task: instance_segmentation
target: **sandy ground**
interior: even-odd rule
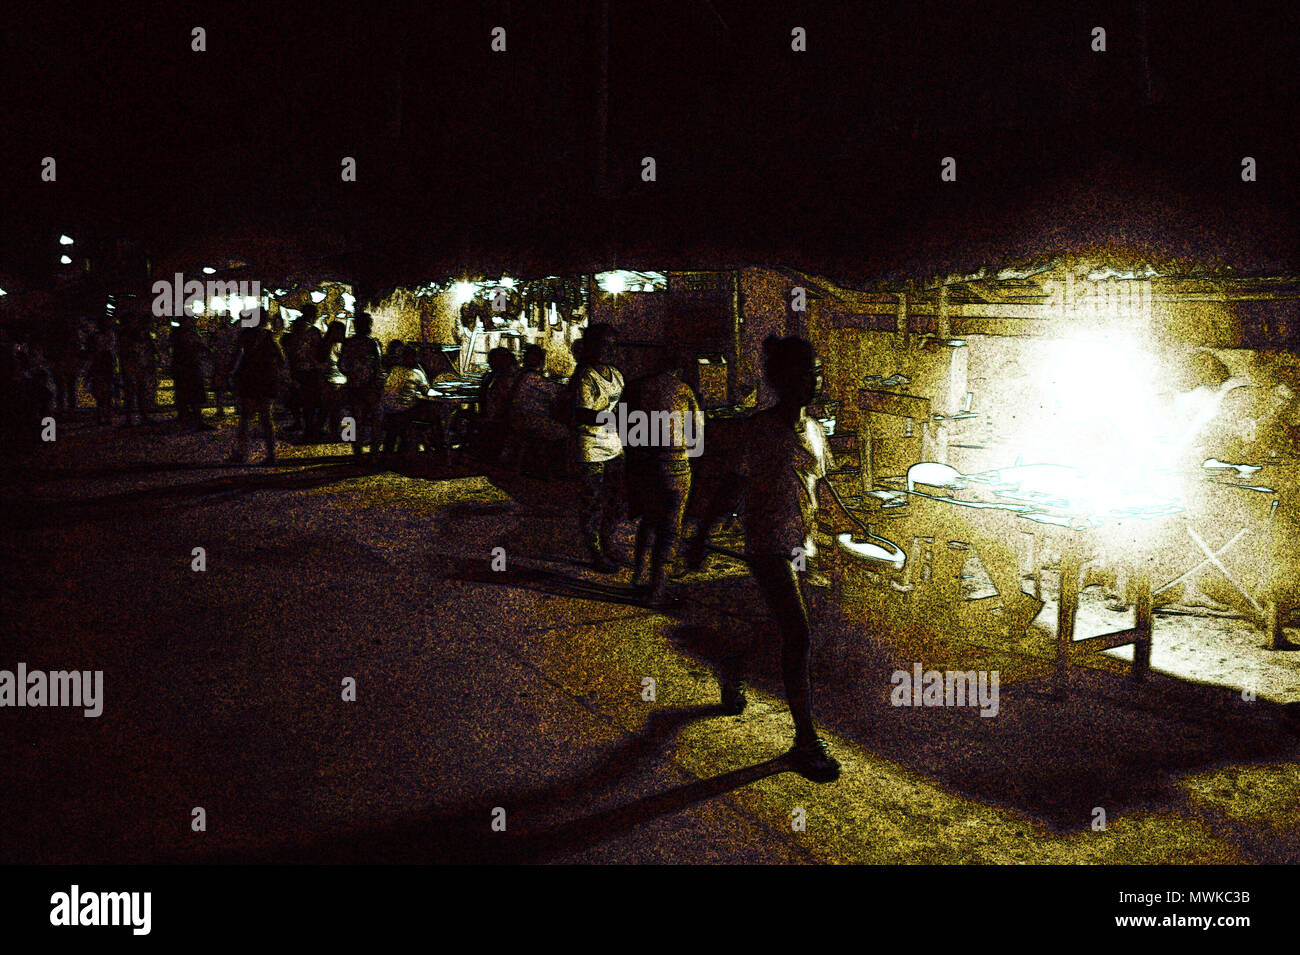
[[[343,446],[285,447],[279,468],[222,468],[231,429],[186,436],[167,427],[95,428],[76,420],[25,464],[5,467],[4,667],[104,670],[104,716],[54,709],[0,709],[0,754],[8,773],[0,808],[0,862],[289,861],[1240,863],[1300,861],[1300,739],[1280,721],[1281,704],[1300,700],[1300,655],[1267,652],[1263,636],[1236,619],[1159,616],[1151,680],[1130,681],[1123,650],[1094,656],[1073,670],[1068,700],[1051,696],[1051,603],[1023,640],[989,639],[954,618],[900,625],[910,611],[865,612],[820,590],[813,596],[819,634],[814,664],[819,720],[846,769],[840,782],[819,787],[790,772],[780,758],[793,734],[776,667],[775,636],[758,593],[738,562],[715,556],[706,571],[677,581],[674,605],[657,612],[638,603],[627,573],[599,576],[581,565],[570,488],[421,459],[379,472],[353,465]],[[971,707],[892,706],[891,673],[923,668],[999,671],[999,711],[989,719]],[[755,648],[755,686],[743,717],[721,716],[713,664],[738,640]],[[1126,625],[1089,590],[1080,618],[1080,636]],[[193,547],[205,548],[206,571],[191,570]],[[205,809],[206,831],[193,831],[193,808]],[[341,699],[347,677],[356,680],[356,702]],[[506,570],[491,567],[495,547],[505,548]]]

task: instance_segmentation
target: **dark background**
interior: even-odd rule
[[[414,273],[478,261],[541,269],[608,264],[689,265],[796,259],[801,266],[865,277],[944,255],[953,245],[996,254],[1036,231],[1027,211],[1048,196],[1052,217],[1071,219],[1068,239],[1170,234],[1172,251],[1208,255],[1259,239],[1242,257],[1263,267],[1294,267],[1300,14],[1295,5],[1167,0],[1065,4],[728,0],[611,0],[609,17],[608,180],[599,177],[600,2],[301,4],[42,5],[8,13],[3,43],[2,269],[40,273],[51,230],[140,238],[157,250],[219,234],[274,236],[303,246],[332,235]],[[58,183],[40,182],[40,161],[47,154],[58,159]],[[490,30],[499,24],[508,30],[508,53],[490,52]],[[939,182],[941,157],[958,159],[958,183]],[[342,156],[357,158],[358,182],[340,181]],[[1240,160],[1256,157],[1259,182],[1242,183]],[[790,51],[793,26],[808,30],[808,53]],[[1090,51],[1093,26],[1106,27],[1108,53]],[[641,182],[641,157],[656,158],[658,182]],[[207,29],[207,52],[191,52],[193,26]],[[1212,219],[1225,227],[1182,242]]]

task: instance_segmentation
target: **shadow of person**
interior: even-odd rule
[[[581,852],[641,825],[790,768],[785,756],[677,786],[631,801],[605,805],[665,758],[668,747],[688,723],[722,714],[717,706],[668,707],[651,713],[641,731],[620,742],[580,772],[530,789],[490,791],[452,807],[378,823],[369,827],[313,834],[311,838],[165,860],[171,862],[336,864],[340,863],[461,864],[542,862],[557,856]],[[504,832],[491,831],[491,812],[497,806],[507,811],[508,826]]]

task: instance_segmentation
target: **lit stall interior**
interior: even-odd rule
[[[906,560],[864,559],[863,543],[844,535],[833,572],[843,598],[887,627],[921,628],[956,619],[968,632],[1023,639],[1033,624],[1052,629],[1044,605],[1056,604],[1059,660],[1072,653],[1080,587],[1100,581],[1112,605],[1136,610],[1138,624],[1120,634],[1100,634],[1096,650],[1124,646],[1123,635],[1137,640],[1136,656],[1149,652],[1152,609],[1239,615],[1283,646],[1280,622],[1296,602],[1295,550],[1300,374],[1293,352],[1285,350],[1299,289],[1294,281],[1062,258],[1034,265],[852,291],[821,282],[808,303],[807,328],[826,364],[826,413],[834,419],[832,480],[881,537],[895,543]]]

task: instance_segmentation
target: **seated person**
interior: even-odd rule
[[[399,439],[404,437],[410,422],[421,410],[419,402],[428,392],[429,384],[424,372],[418,365],[416,351],[409,346],[403,345],[395,357],[396,363],[388,375],[380,405],[385,435],[384,454],[390,454],[395,452]]]

